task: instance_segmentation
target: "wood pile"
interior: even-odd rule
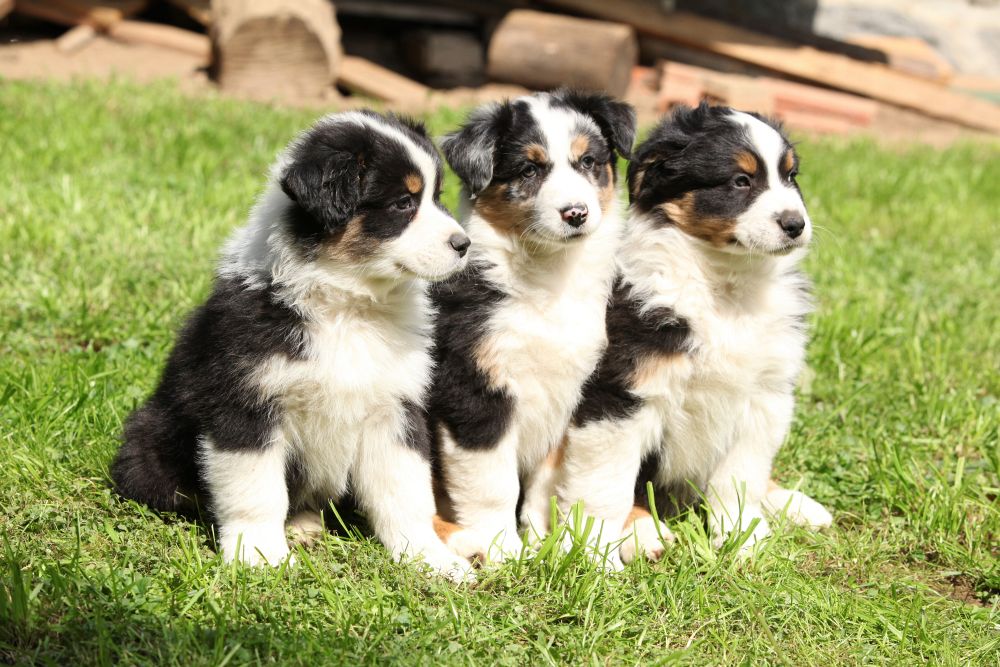
[[[99,36],[131,44],[147,44],[198,56],[224,90],[281,100],[285,96],[321,98],[334,90],[404,108],[421,109],[444,100],[471,100],[470,88],[486,90],[495,82],[539,90],[564,85],[638,99],[651,112],[707,100],[777,116],[793,127],[819,132],[847,133],[870,126],[884,104],[971,128],[1000,134],[1000,107],[997,103],[1000,80],[960,75],[931,45],[917,38],[859,34],[844,42],[794,32],[778,37],[698,15],[664,11],[657,0],[502,0],[486,3],[469,0],[129,0],[0,0],[0,20],[9,21],[22,17],[67,28],[54,42],[69,58]],[[434,88],[466,87],[448,99]]]

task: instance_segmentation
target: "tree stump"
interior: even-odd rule
[[[341,60],[340,30],[335,18],[332,4],[325,0],[212,0],[212,23],[213,74],[223,89],[259,98],[304,97],[321,97],[330,89],[338,74]]]
[[[509,13],[497,27],[491,40],[488,53],[488,75],[495,80],[514,83],[537,89],[547,89],[563,85],[586,90],[603,91],[615,96],[625,95],[632,69],[637,64],[638,48],[635,33],[631,27],[621,24],[570,17],[527,10],[517,10]]]

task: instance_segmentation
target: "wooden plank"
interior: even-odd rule
[[[12,10],[14,5],[13,0],[0,0],[0,20],[6,17]]]
[[[88,25],[101,30],[144,9],[147,4],[146,0],[109,0],[105,2],[87,2],[83,0],[17,0],[16,9],[18,13],[67,26]]]
[[[811,47],[800,46],[717,21],[681,12],[664,14],[655,5],[639,0],[544,0],[548,4],[592,16],[633,25],[639,32],[670,41],[717,53],[771,70],[918,111],[930,116],[972,127],[1000,133],[1000,106],[952,91],[936,83],[912,77],[892,70],[884,65],[858,62],[844,56],[823,52]]]
[[[890,67],[904,73],[944,83],[948,82],[954,74],[954,68],[935,48],[922,39],[915,37],[907,37],[863,34],[850,37],[850,42],[882,51],[886,56]]]
[[[430,92],[430,88],[360,57],[345,55],[342,62],[338,81],[337,83],[352,92],[390,103],[401,103],[420,102],[426,100]]]
[[[205,63],[209,62],[211,54],[211,44],[208,36],[194,32],[167,25],[140,21],[124,20],[108,27],[107,34],[115,39],[128,43],[153,45],[193,55],[201,58]]]
[[[72,53],[77,51],[89,43],[96,37],[97,33],[96,29],[92,26],[87,24],[80,24],[68,30],[55,40],[56,47],[60,52],[67,53]]]

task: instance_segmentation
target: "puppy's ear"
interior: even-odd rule
[[[361,157],[349,151],[334,149],[327,146],[311,146],[296,152],[294,159],[279,180],[284,193],[294,201],[329,232],[347,223],[355,214],[361,196]]]
[[[629,158],[636,133],[636,112],[631,105],[604,94],[582,92],[562,89],[553,93],[555,99],[594,119],[606,140],[621,157]]]
[[[457,131],[445,136],[441,142],[441,148],[448,163],[459,177],[471,195],[476,195],[486,188],[492,180],[494,167],[494,156],[497,143],[509,124],[512,111],[510,104],[505,102],[485,106],[473,112],[466,123]]]

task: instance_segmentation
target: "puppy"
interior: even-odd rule
[[[442,161],[420,125],[400,118],[362,111],[327,116],[293,142],[277,161],[269,184],[244,227],[236,232],[225,247],[213,291],[182,330],[154,394],[128,419],[112,475],[119,494],[162,510],[181,509],[192,492],[205,501],[218,529],[218,541],[224,560],[276,564],[289,556],[285,524],[301,533],[321,529],[318,510],[350,492],[371,523],[374,533],[395,557],[421,557],[431,569],[457,579],[465,577],[471,566],[451,553],[434,533],[429,439],[423,412],[431,371],[432,313],[424,281],[442,279],[465,267],[469,238],[441,205]]]
[[[805,315],[810,311],[808,284],[798,268],[813,231],[796,179],[800,159],[778,125],[757,115],[704,105],[696,109],[682,108],[660,124],[637,150],[627,172],[631,206],[607,320],[609,343],[575,413],[554,483],[563,508],[582,499],[586,513],[605,522],[594,540],[613,568],[620,566],[619,554],[612,546],[626,528],[623,550],[627,560],[640,550],[655,558],[661,548],[658,532],[670,539],[669,531],[652,523],[645,494],[646,482],[690,502],[692,482],[708,502],[710,527],[718,543],[733,530],[745,530],[756,520],[748,546],[769,533],[765,512],[789,511],[790,519],[818,527],[831,523],[829,512],[801,493],[769,488],[772,460],[786,436],[793,414],[795,380],[803,364],[806,341]]]
[[[620,216],[616,195],[616,155],[627,156],[634,137],[636,115],[631,107],[606,96],[557,91],[486,106],[473,113],[465,125],[442,141],[445,157],[464,183],[464,224],[474,243],[468,269],[431,289],[438,313],[434,353],[436,372],[428,408],[441,489],[450,503],[449,519],[493,542],[488,558],[496,561],[520,553],[516,509],[523,481],[528,498],[536,486],[548,489],[534,477],[540,463],[562,438],[585,381],[593,370],[606,343],[604,319],[620,231]],[[526,524],[539,521],[529,513]]]

